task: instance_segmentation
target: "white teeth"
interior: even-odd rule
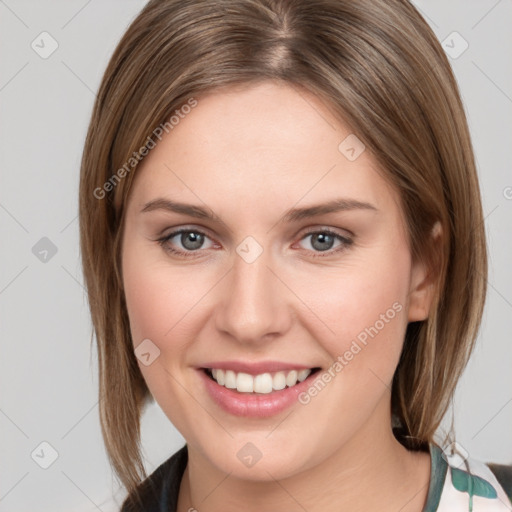
[[[237,386],[237,381],[235,372],[228,370],[226,372],[222,372],[224,371],[219,369],[217,371],[217,375],[221,374],[219,373],[224,373],[224,377],[225,381],[224,386],[227,388],[231,389],[235,389]]]
[[[215,368],[214,370],[213,368],[212,373],[214,377],[220,385],[224,385],[225,383],[225,376],[224,372],[218,372]]]
[[[275,390],[280,390],[285,388],[286,386],[286,377],[285,372],[281,371],[276,373],[271,381],[271,387]],[[295,384],[292,379],[290,379],[291,385]],[[293,378],[293,372],[289,372],[291,373]]]
[[[244,393],[260,393],[265,394],[284,389],[286,386],[291,387],[305,380],[310,374],[312,369],[292,370],[288,372],[280,371],[273,374],[269,373],[265,373],[254,376],[243,372],[237,373],[231,370],[211,369],[212,375],[218,384],[230,389],[235,389],[239,392]]]
[[[297,383],[298,372],[295,370],[293,370],[289,372],[286,378],[286,385],[288,385],[290,387]]]
[[[252,393],[254,389],[254,379],[251,375],[244,373],[238,373],[237,375],[236,382],[237,386],[236,387],[238,392],[248,392]]]
[[[261,393],[268,393],[272,392],[273,386],[273,381],[272,377],[270,373],[266,373],[258,375],[253,378],[254,382],[254,391]]]
[[[300,370],[298,373],[298,379],[300,382],[304,381],[311,372],[311,370],[307,369],[309,370]]]

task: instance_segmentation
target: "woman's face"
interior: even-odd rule
[[[223,89],[198,98],[196,107],[184,110],[170,132],[151,150],[139,167],[128,205],[122,251],[122,271],[133,340],[141,371],[154,398],[202,462],[235,477],[264,480],[289,476],[327,460],[332,454],[346,448],[368,450],[390,438],[390,390],[408,322],[426,318],[431,299],[423,265],[412,263],[398,196],[377,171],[377,163],[346,126],[335,120],[325,105],[306,91],[267,82],[244,89]],[[203,369],[213,367],[226,371],[214,373],[224,386],[213,381]],[[305,375],[292,370],[321,368],[301,382]]]

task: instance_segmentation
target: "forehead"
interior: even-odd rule
[[[348,125],[333,116],[331,110],[316,97],[303,89],[273,82],[265,82],[257,85],[224,88],[196,97],[197,105],[181,116],[144,159],[136,172],[133,194],[135,202],[140,204],[166,192],[193,200],[216,204],[223,199],[257,213],[262,204],[289,206],[298,201],[306,203],[343,196],[374,203],[379,208],[396,204],[397,195],[384,178],[370,152],[365,150],[353,161],[345,155],[347,143],[359,151],[362,147]]]

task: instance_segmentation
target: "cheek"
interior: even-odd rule
[[[160,261],[153,261],[147,251],[128,246],[123,256],[123,273],[126,302],[133,342],[135,348],[144,340],[149,339],[158,349],[158,355],[148,366],[139,362],[140,370],[152,395],[173,424],[182,432],[190,429],[183,411],[190,409],[190,395],[179,383],[180,379],[172,378],[179,375],[186,358],[188,342],[195,337],[190,331],[193,315],[189,314],[194,303],[198,301],[197,294],[190,292],[190,287],[186,286],[186,280],[179,278],[179,272]]]
[[[315,286],[299,285],[297,292],[314,314],[304,316],[308,318],[307,328],[334,360],[339,356],[346,355],[345,359],[365,365],[374,364],[388,374],[397,362],[400,354],[407,324],[407,300],[408,294],[410,261],[408,251],[400,249],[375,251],[374,257],[366,257],[364,262],[352,262],[346,266],[338,268],[315,278]]]
[[[137,346],[144,338],[157,339],[162,336],[162,332],[165,328],[170,329],[169,325],[165,326],[165,311],[169,305],[169,294],[161,279],[156,279],[156,272],[144,265],[139,266],[131,265],[129,257],[124,276],[124,283],[127,308],[134,345]]]
[[[171,266],[165,259],[165,254],[150,249],[128,238],[123,255],[123,277],[126,301],[133,341],[135,346],[146,338],[153,339],[160,344],[173,337],[182,326],[187,324],[187,316],[193,306],[202,295],[194,284],[187,280],[187,272],[175,266]]]

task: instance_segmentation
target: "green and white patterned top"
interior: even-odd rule
[[[469,457],[464,460],[458,455],[446,456],[438,445],[430,443],[431,463],[431,480],[426,505],[423,512],[512,512],[512,465],[487,464]]]

